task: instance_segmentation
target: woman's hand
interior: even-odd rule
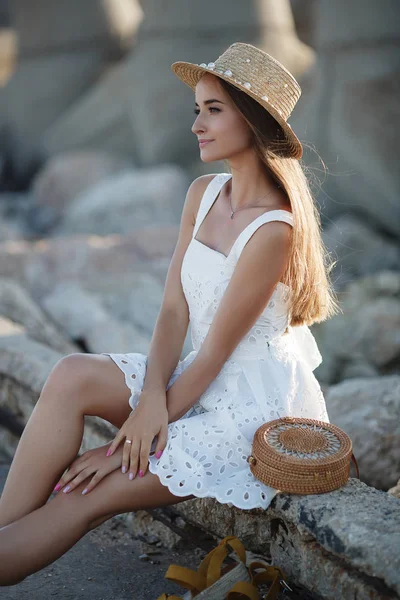
[[[83,495],[89,492],[108,474],[120,468],[122,461],[122,449],[114,454],[111,460],[105,460],[104,456],[105,452],[105,448],[109,448],[109,444],[91,450],[89,450],[74,460],[62,477],[56,486],[53,491],[56,492],[64,488],[62,491],[66,493],[70,492],[86,479],[93,475],[91,480],[82,492]]]
[[[157,442],[155,450],[155,456],[159,459],[167,443],[168,425],[167,399],[165,392],[155,392],[145,391],[141,393],[139,403],[118,432],[111,444],[106,456],[110,457],[123,441],[122,472],[126,473],[129,469],[129,479],[133,480],[139,470],[140,478],[145,474],[148,466],[148,460],[153,440],[157,436]]]

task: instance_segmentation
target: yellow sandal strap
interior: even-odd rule
[[[286,580],[286,575],[280,567],[273,565],[268,565],[259,561],[253,561],[248,567],[251,578],[251,582],[255,585],[260,583],[271,582],[270,588],[264,600],[276,600],[280,591],[281,586],[280,581],[281,579]],[[256,572],[256,569],[263,569],[263,572]]]
[[[174,582],[191,591],[199,593],[204,590],[207,586],[206,582],[206,578],[198,572],[178,565],[170,565],[164,577]]]
[[[234,600],[237,598],[237,594],[239,594],[241,599],[244,595],[249,600],[261,600],[258,589],[252,584],[247,582],[237,582],[231,589],[226,596],[226,600]]]
[[[205,577],[206,577],[207,587],[213,585],[221,576],[221,572],[222,564],[228,553],[227,545],[236,553],[243,564],[246,565],[246,552],[244,547],[240,540],[234,536],[228,536],[219,543],[217,547],[212,550],[202,561],[198,569],[198,573]]]

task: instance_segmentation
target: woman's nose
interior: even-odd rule
[[[197,135],[204,132],[204,126],[201,121],[198,114],[192,126],[192,132]]]

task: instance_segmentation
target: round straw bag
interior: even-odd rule
[[[252,454],[247,458],[251,471],[255,477],[267,485],[280,491],[299,494],[318,494],[332,491],[344,485],[350,476],[350,465],[353,460],[359,478],[358,464],[352,452],[352,442],[348,435],[338,427],[330,423],[306,418],[285,417],[265,423],[256,430],[252,446]]]

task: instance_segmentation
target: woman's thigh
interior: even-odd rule
[[[84,415],[97,416],[107,420],[119,429],[132,411],[128,401],[131,393],[125,382],[125,375],[108,355],[77,353],[65,356],[55,365],[44,386],[41,395],[41,401],[59,401],[73,403],[75,408]]]

